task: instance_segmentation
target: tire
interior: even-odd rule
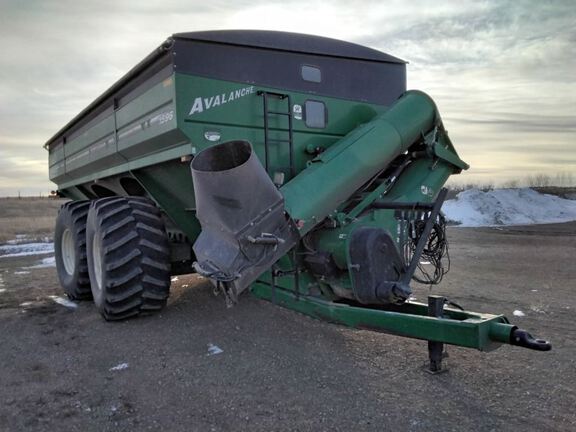
[[[152,312],[160,310],[165,306],[169,294],[170,278],[170,253],[168,239],[159,209],[149,199],[137,197],[111,197],[99,199],[93,202],[88,213],[86,235],[88,266],[94,302],[102,316],[107,320],[120,320],[132,317],[144,312]]]
[[[86,249],[86,224],[87,216],[91,201],[73,201],[65,204],[61,207],[56,220],[54,241],[56,268],[60,283],[68,297],[75,300],[88,300],[92,298],[87,262]]]

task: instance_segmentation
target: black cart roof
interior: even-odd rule
[[[265,48],[280,51],[294,52],[371,61],[393,63],[405,63],[405,61],[379,51],[360,45],[335,39],[312,35],[287,32],[255,30],[220,30],[218,31],[208,31],[181,33],[177,33],[172,36],[173,39],[193,40],[232,45]]]

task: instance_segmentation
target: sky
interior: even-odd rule
[[[451,137],[461,157],[471,165],[471,169],[457,177],[457,182],[501,185],[536,174],[576,176],[576,0],[457,1],[391,0],[333,0],[329,1],[253,0],[146,0],[0,0],[0,196],[45,194],[56,187],[48,180],[47,157],[43,144],[74,116],[173,33],[217,29],[265,29],[314,34],[359,43],[407,60],[408,88],[424,90],[435,99]]]

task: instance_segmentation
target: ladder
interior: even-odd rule
[[[291,110],[292,106],[290,96],[287,94],[264,91],[261,90],[256,93],[263,97],[264,123],[265,168],[270,176],[269,165],[270,167],[269,149],[271,143],[288,143],[289,151],[289,172],[290,178],[294,178],[295,174],[293,143],[293,122]],[[293,275],[296,299],[299,300],[300,296],[299,271],[296,258],[296,247],[292,251],[292,261],[295,269],[286,271],[282,271],[273,266],[271,271],[272,281],[272,303],[276,304],[276,293],[277,277],[282,276]],[[288,139],[276,139],[270,138],[270,133],[269,120],[270,116],[286,116],[288,119],[288,129],[283,131],[288,133]],[[269,109],[269,97],[273,97],[281,100],[285,100],[287,104],[286,111],[274,111]]]
[[[263,97],[264,123],[264,136],[265,158],[265,169],[270,176],[270,145],[273,143],[287,143],[289,148],[289,172],[290,178],[295,177],[295,171],[293,149],[293,122],[291,110],[292,105],[291,104],[290,96],[287,94],[265,91],[260,90],[256,93]],[[285,139],[270,138],[270,131],[269,120],[271,116],[285,116],[288,120],[288,129],[280,130],[288,133],[288,137]],[[270,110],[269,103],[269,98],[272,97],[281,100],[285,100],[287,104],[286,111],[278,111]]]

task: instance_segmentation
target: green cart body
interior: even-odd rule
[[[246,287],[258,296],[309,315],[350,326],[375,329],[431,341],[431,353],[444,342],[488,351],[502,343],[514,343],[536,349],[549,349],[549,344],[524,336],[501,315],[487,315],[444,308],[443,299],[431,298],[428,306],[409,301],[409,283],[427,240],[435,228],[439,229],[442,188],[449,176],[468,168],[455,151],[432,100],[422,92],[406,92],[406,62],[389,55],[351,43],[313,36],[269,31],[209,31],[173,35],[56,134],[45,146],[49,153],[49,174],[60,195],[86,205],[81,217],[90,223],[90,211],[98,213],[98,205],[123,197],[146,200],[158,208],[169,256],[169,274],[191,273],[195,269],[210,278],[232,304]],[[289,239],[257,229],[267,216],[259,214],[246,222],[256,234],[244,235],[242,230],[227,230],[226,223],[232,211],[242,219],[249,213],[241,203],[234,209],[232,194],[209,204],[218,193],[211,190],[217,184],[240,185],[238,190],[278,197],[266,211],[279,214],[268,218],[267,226],[282,226],[290,231]],[[211,258],[228,246],[246,261],[240,264],[217,263]],[[263,176],[251,182],[237,172],[249,160]],[[257,262],[248,260],[244,243],[264,256]],[[384,251],[374,255],[365,243],[384,244]],[[63,267],[71,247],[61,246]],[[88,244],[88,256],[101,253]],[[209,197],[197,202],[195,190]],[[231,156],[231,166],[217,166]],[[219,230],[214,220],[225,220]],[[219,231],[229,231],[228,236],[219,237]],[[208,263],[216,269],[211,273],[206,270]],[[418,225],[420,237],[411,234]],[[100,265],[93,259],[87,266]]]

